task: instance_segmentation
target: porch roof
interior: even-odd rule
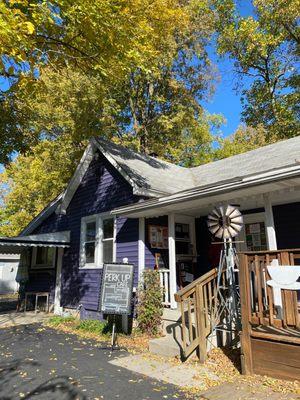
[[[16,254],[21,252],[22,248],[27,247],[60,247],[64,248],[70,246],[70,231],[60,231],[62,232],[48,233],[42,234],[28,235],[13,237],[0,237],[0,253],[4,253],[9,254],[15,253]]]
[[[176,212],[189,215],[194,215],[199,214],[199,210],[203,210],[203,215],[215,205],[224,202],[235,202],[242,198],[252,198],[252,203],[248,202],[247,208],[257,208],[261,206],[256,200],[259,196],[262,198],[264,194],[269,194],[273,192],[272,201],[281,204],[279,197],[284,198],[284,202],[291,201],[299,201],[300,177],[300,164],[295,159],[295,163],[284,168],[279,168],[257,174],[229,180],[224,180],[214,184],[209,184],[205,186],[200,186],[171,195],[155,199],[148,200],[113,210],[112,214],[129,217],[131,218],[156,216]]]

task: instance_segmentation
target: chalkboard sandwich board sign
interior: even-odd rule
[[[133,282],[134,266],[130,264],[117,263],[104,264],[101,288],[99,311],[105,314],[131,314],[131,305],[133,286]]]

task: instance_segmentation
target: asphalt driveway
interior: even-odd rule
[[[39,324],[34,324],[0,329],[0,400],[29,399],[57,399],[61,400],[82,399],[120,399],[127,400],[185,399],[184,395],[178,391],[177,387],[132,372],[109,363],[114,357],[120,357],[129,355],[126,351],[116,351],[111,355],[109,350],[101,348],[99,344],[93,341],[80,339],[75,335],[66,334],[43,326]]]

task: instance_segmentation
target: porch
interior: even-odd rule
[[[239,190],[221,195],[194,199],[188,199],[172,202],[168,206],[157,205],[143,208],[139,205],[138,209],[121,213],[126,216],[139,218],[138,263],[138,273],[140,278],[145,268],[158,268],[161,284],[164,289],[164,305],[173,309],[177,308],[175,293],[212,269],[218,267],[220,250],[222,245],[209,234],[206,224],[208,213],[216,206],[223,204],[235,204],[243,214],[244,224],[242,231],[235,239],[237,252],[276,250],[282,248],[299,248],[300,226],[295,222],[300,216],[300,178],[284,180],[262,186]],[[159,241],[160,245],[154,243]]]
[[[300,311],[299,292],[295,290],[281,290],[282,302],[282,308],[277,306],[273,290],[267,283],[271,278],[267,267],[275,260],[284,267],[291,265],[300,265],[300,249],[288,250],[257,252],[250,252],[239,254],[240,263],[238,276],[241,305],[242,327],[241,332],[237,332],[237,340],[241,336],[241,355],[242,373],[247,374],[255,374],[266,375],[281,379],[298,380],[300,375]],[[220,340],[218,344],[212,334],[212,327],[215,323],[216,311],[221,300],[216,290],[216,284],[217,270],[213,270],[196,280],[176,294],[176,299],[180,305],[181,315],[180,319],[182,336],[181,340],[184,359],[196,350],[200,361],[204,362],[212,345],[225,345]],[[224,270],[221,282],[227,278]]]
[[[58,314],[62,311],[61,302],[61,275],[64,249],[70,247],[70,235],[69,231],[63,231],[61,232],[38,234],[8,238],[0,238],[0,251],[4,254],[19,254],[20,260],[17,269],[16,281],[19,283],[19,295],[17,307],[17,311],[19,311],[22,303],[22,311],[36,311],[40,307],[40,303],[44,303],[42,309],[47,312],[52,311]]]

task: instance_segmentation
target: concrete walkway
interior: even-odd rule
[[[4,313],[0,313],[0,328],[13,327],[43,322],[49,318],[52,314],[42,313],[43,312],[38,313],[30,312],[2,312]]]
[[[291,394],[276,393],[269,388],[260,384],[256,385],[238,380],[232,383],[218,383],[219,378],[211,372],[208,368],[201,364],[195,365],[174,362],[170,361],[166,358],[154,358],[149,355],[128,355],[130,356],[116,358],[109,362],[113,365],[133,371],[185,389],[189,394],[189,389],[193,394],[193,399],[202,400],[262,400],[266,399],[271,400],[299,400],[300,396]],[[208,390],[205,390],[207,379],[211,382],[215,381],[215,386]]]
[[[153,358],[147,355],[131,355],[129,356],[115,359],[110,362],[112,364],[120,367],[129,369],[132,371],[143,374],[150,377],[181,387],[199,388],[203,382],[198,376],[202,376],[204,380],[205,378],[218,382],[218,377],[202,365],[197,366],[197,369],[192,365],[170,362],[166,359]],[[195,374],[197,371],[197,378]]]

